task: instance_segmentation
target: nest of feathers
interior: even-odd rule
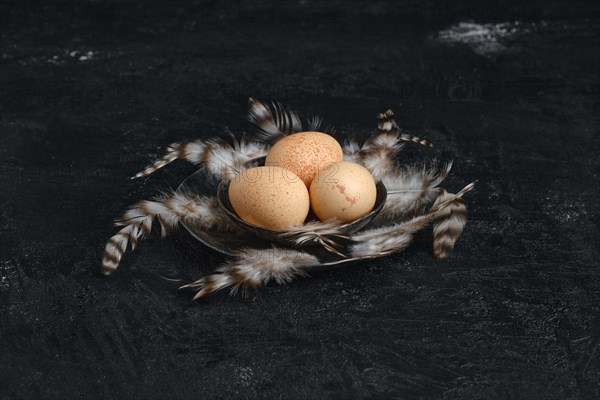
[[[315,221],[280,233],[282,237],[293,238],[296,245],[284,246],[275,242],[266,248],[243,247],[235,250],[216,271],[181,287],[196,290],[194,300],[228,287],[234,294],[239,288],[259,287],[271,282],[283,284],[308,273],[323,263],[322,257],[305,246],[308,242],[318,244],[345,262],[382,257],[405,250],[411,242],[415,233],[430,225],[433,227],[433,254],[438,260],[448,257],[464,228],[467,217],[467,210],[462,196],[474,187],[474,181],[455,193],[451,193],[439,186],[450,173],[452,162],[399,165],[397,158],[398,152],[408,143],[431,147],[429,142],[404,132],[397,126],[391,109],[378,115],[378,130],[362,144],[352,139],[343,144],[344,160],[361,164],[371,173],[375,180],[384,183],[389,196],[378,215],[365,228],[353,233],[339,231],[340,222],[332,221],[323,222]],[[299,115],[277,102],[265,103],[250,98],[248,118],[254,129],[253,138],[231,136],[230,142],[220,138],[170,144],[164,156],[135,175],[133,179],[147,176],[177,159],[185,160],[197,165],[218,181],[230,180],[249,166],[251,161],[264,156],[275,142],[285,136],[305,130],[333,133],[332,127],[323,127],[320,117],[310,117],[304,130]],[[240,235],[240,229],[220,206],[215,193],[209,195],[180,190],[162,194],[152,200],[142,200],[128,209],[114,224],[121,229],[107,241],[100,269],[105,276],[115,271],[129,246],[132,251],[141,239],[148,237],[155,222],[160,225],[163,238],[181,225],[223,234]]]

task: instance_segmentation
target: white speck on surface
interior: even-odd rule
[[[578,223],[587,216],[586,210],[586,206],[580,199],[565,198],[563,195],[556,192],[550,192],[544,197],[543,210],[544,212],[560,224],[565,224]]]
[[[254,374],[252,368],[248,367],[242,367],[238,370],[240,382],[245,386],[251,386],[253,379]]]
[[[566,31],[571,31],[573,35],[586,37],[597,36],[599,25],[597,20],[585,20],[567,23],[556,21],[521,22],[517,21],[511,22],[481,24],[471,21],[463,21],[438,32],[435,38],[438,42],[464,44],[472,48],[474,52],[483,55],[492,55],[496,53],[507,51],[515,47],[515,39],[523,35],[537,34],[547,39],[548,36],[565,35]]]
[[[445,30],[438,32],[438,40],[442,42],[451,43],[463,43],[468,45],[477,53],[482,55],[496,53],[506,49],[505,45],[500,40],[515,34],[518,30],[515,24],[504,23],[496,24],[480,24],[472,22],[460,22]]]
[[[90,60],[94,57],[94,53],[91,51],[87,51],[83,56],[82,54],[79,58],[79,61],[85,61]]]

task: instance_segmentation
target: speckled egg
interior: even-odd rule
[[[309,131],[311,132],[301,132],[289,135],[279,141],[271,148],[266,157],[265,165],[276,165],[290,170],[296,174],[305,184],[308,189],[316,173],[328,164],[334,162],[343,160],[343,151],[337,140],[327,133]]]
[[[310,189],[310,200],[313,211],[318,218],[323,221],[334,217],[345,223],[351,222],[369,213],[374,207],[377,193],[375,181],[369,171],[364,167],[355,163],[343,161],[331,164],[320,170],[313,180]]]
[[[309,193],[304,183],[293,172],[277,166],[262,166],[248,169],[240,173],[231,181],[228,191],[229,199],[232,207],[240,218],[249,223],[268,229],[280,229],[303,224],[308,214],[310,207]]]

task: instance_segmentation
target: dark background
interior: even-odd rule
[[[600,395],[600,283],[598,237],[600,82],[600,6],[595,1],[486,1],[320,2],[307,0],[295,2],[69,2],[1,2],[0,119],[0,399],[74,398],[489,399],[597,399]],[[374,130],[376,113],[393,107],[399,124],[436,144],[430,152],[410,146],[400,156],[412,161],[451,156],[456,164],[445,186],[452,191],[477,178],[477,189],[465,197],[471,213],[465,230],[449,260],[437,261],[432,258],[430,232],[424,232],[405,253],[301,279],[286,287],[270,285],[246,298],[220,293],[197,302],[176,288],[216,269],[225,259],[182,232],[163,240],[155,236],[128,255],[112,278],[101,277],[98,268],[105,242],[115,231],[111,221],[135,201],[176,186],[195,169],[180,161],[144,180],[130,181],[129,177],[163,152],[159,147],[171,142],[219,135],[225,125],[239,133],[248,129],[245,117],[247,98],[277,99],[302,113],[318,113],[343,136],[363,138]],[[445,40],[448,30],[470,21],[501,35],[485,34],[465,43]]]

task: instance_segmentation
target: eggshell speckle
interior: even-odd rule
[[[310,199],[313,212],[322,221],[332,218],[336,218],[344,223],[351,222],[366,215],[373,209],[376,199],[376,185],[372,176],[368,170],[362,166],[351,162],[343,161],[328,165],[316,175],[310,187]]]
[[[310,207],[310,201],[307,188],[297,175],[283,168],[275,166],[261,166],[246,170],[237,175],[230,183],[228,193],[231,205],[240,218],[249,223],[268,229],[280,229],[303,224],[308,214]]]
[[[325,133],[309,131],[310,132],[301,132],[289,135],[280,140],[272,147],[268,153],[265,161],[265,165],[276,165],[290,170],[300,177],[307,187],[309,187],[316,173],[328,164],[343,160],[343,151],[340,145],[335,138]]]

